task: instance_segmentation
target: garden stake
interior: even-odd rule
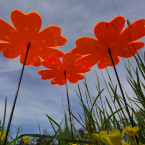
[[[21,72],[19,80],[18,85],[16,92],[16,93],[13,104],[10,116],[8,124],[6,131],[6,133],[3,145],[6,145],[7,141],[7,139],[10,127],[12,119],[15,106],[18,94],[21,82],[23,74],[26,61],[28,53],[28,51],[30,47],[30,43],[28,43],[27,48],[27,49],[24,61]]]
[[[133,128],[134,124],[133,119],[131,117],[127,104],[123,91],[119,78],[115,65],[113,59],[110,48],[109,47],[108,52],[109,54],[112,62],[115,73],[117,79],[120,89],[123,99],[123,100],[125,104],[126,110],[128,114],[130,121],[130,122]],[[137,143],[138,144],[139,144],[139,140],[138,140],[137,136],[135,136]]]
[[[72,122],[71,115],[71,110],[69,98],[68,92],[67,81],[66,76],[66,72],[64,71],[65,80],[66,84],[66,88],[67,98],[68,105],[69,115],[70,121],[71,123]],[[70,123],[71,127],[71,132],[73,140],[74,139],[73,135],[73,131],[72,124]]]

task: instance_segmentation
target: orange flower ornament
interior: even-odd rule
[[[4,57],[11,59],[20,56],[20,62],[23,64],[27,48],[27,47],[30,43],[30,46],[27,58],[26,65],[40,66],[41,64],[41,58],[46,60],[49,55],[55,55],[58,57],[63,57],[63,52],[52,47],[62,46],[66,43],[66,39],[59,34],[61,34],[61,30],[62,29],[57,26],[49,26],[46,28],[40,31],[42,20],[39,14],[35,12],[32,12],[28,14],[25,14],[19,10],[16,9],[11,12],[11,19],[13,24],[15,28],[14,28],[6,22],[4,20],[0,19],[0,40],[5,41],[0,43],[0,52],[2,52]]]
[[[84,61],[89,61],[91,64],[91,66],[96,65],[94,64],[98,63],[98,68],[102,69],[107,67],[109,66],[113,66],[108,52],[108,48],[109,50],[110,48],[114,63],[116,66],[119,62],[119,57],[129,58],[135,55],[137,51],[143,47],[144,47],[144,43],[142,42],[133,42],[145,36],[145,19],[141,19],[136,21],[130,25],[124,30],[123,30],[125,23],[125,18],[121,16],[117,16],[110,22],[105,22],[103,21],[98,23],[94,28],[94,33],[97,39],[96,39],[89,37],[81,37],[76,40],[76,47],[72,49],[71,53],[76,54],[86,55],[84,56],[78,60],[79,62]]]
[[[69,52],[67,53],[65,53],[63,59],[61,63],[61,60],[56,56],[49,56],[47,60],[42,61],[42,65],[49,69],[44,69],[39,71],[38,74],[40,74],[42,80],[47,80],[52,79],[51,82],[52,85],[58,84],[59,85],[64,85],[66,83],[66,79],[68,79],[68,81],[72,83],[76,83],[80,80],[84,79],[84,76],[81,74],[78,73],[84,73],[90,71],[90,63],[88,62],[76,63],[76,60],[82,56],[80,55],[74,55]]]

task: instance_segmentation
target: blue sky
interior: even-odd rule
[[[34,11],[38,13],[42,18],[42,29],[48,26],[52,25],[56,25],[62,28],[62,36],[66,37],[67,41],[66,45],[58,48],[64,52],[68,52],[75,47],[75,40],[82,36],[89,36],[95,38],[93,30],[96,24],[101,21],[110,21],[118,15],[112,0],[0,0],[0,18],[6,21],[11,24],[10,14],[13,9],[18,9],[26,13]],[[62,102],[62,97],[63,99],[65,108],[67,108],[66,93],[65,86],[57,86],[59,85],[52,86],[49,81],[44,81],[40,79],[38,72],[42,67],[27,66],[25,69],[17,102],[12,123],[12,132],[15,132],[20,125],[22,128],[21,133],[38,133],[38,122],[42,130],[45,129],[49,132],[52,132],[52,129],[47,118],[44,114],[47,114],[59,123],[62,119],[64,114]],[[15,94],[22,65],[19,62],[19,58],[13,59],[6,59],[0,53],[0,120],[3,116],[4,102],[6,96],[7,98],[7,105],[6,126],[7,123]],[[138,19],[145,18],[145,0],[115,0],[116,4],[121,15],[133,22]],[[81,113],[81,108],[79,104],[79,100],[74,92],[77,88],[77,84],[73,84],[68,83],[69,93],[72,108],[73,112],[77,115],[77,111]],[[88,84],[91,91],[91,95],[95,97],[97,94],[95,87],[96,79],[97,81],[94,71],[96,70],[100,75],[100,71],[95,65],[90,72],[86,74]],[[119,71],[120,78],[124,87],[129,88],[128,84],[125,80],[125,71],[122,71],[123,63],[122,58],[121,61],[117,68]],[[111,76],[114,76],[114,72],[112,67],[108,67]],[[84,90],[83,81],[78,82]],[[105,70],[102,71],[107,80],[107,75]],[[133,64],[135,59],[131,58],[131,60]],[[116,78],[114,78],[114,82],[116,83]],[[129,90],[131,95],[133,93]],[[144,48],[141,50],[144,51]]]

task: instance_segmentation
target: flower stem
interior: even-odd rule
[[[27,49],[24,61],[21,72],[19,80],[18,85],[15,96],[12,108],[9,120],[8,125],[6,131],[6,133],[3,145],[6,145],[7,141],[7,139],[9,131],[11,124],[12,119],[15,107],[16,101],[17,101],[17,97],[18,95],[21,82],[23,74],[26,61],[28,53],[28,51],[30,47],[30,42],[27,46]]]
[[[119,77],[115,66],[111,52],[110,48],[109,47],[108,52],[109,54],[112,62],[115,73],[117,79],[120,89],[123,99],[123,100],[125,104],[126,110],[128,114],[130,121],[130,122],[133,128],[134,125],[135,127],[133,119],[131,117],[128,106],[126,101],[125,96],[123,92],[123,91],[120,80],[119,81]],[[139,144],[139,140],[138,140],[137,136],[135,136],[137,143],[138,144]]]
[[[74,140],[73,131],[72,125],[71,122],[72,124],[71,111],[70,102],[68,92],[67,81],[66,76],[66,72],[64,71],[65,80],[66,84],[66,88],[67,98],[68,105],[69,115],[70,120],[71,124],[70,122],[71,127],[71,131],[72,137]]]

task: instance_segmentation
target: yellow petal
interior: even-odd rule
[[[125,142],[123,143],[121,144],[123,145],[130,145],[130,143]]]
[[[116,136],[120,135],[120,130],[116,129],[112,129],[110,133],[111,136]]]
[[[0,138],[1,141],[4,140],[5,135],[6,131],[6,129],[4,131],[3,129],[2,136],[0,131],[1,140]]]
[[[109,134],[108,135],[106,131],[101,131],[99,135],[100,140],[104,143],[108,145],[112,145]]]
[[[129,126],[126,126],[123,130],[127,135],[131,136],[135,136],[138,132],[140,128],[138,126],[134,126],[133,128]]]
[[[28,136],[25,137],[23,137],[24,143],[29,144],[31,142],[31,138],[30,140]]]
[[[122,140],[122,135],[120,134],[120,130],[116,129],[112,129],[110,133],[110,139],[112,144],[115,145],[120,145]]]
[[[138,126],[134,126],[133,128],[135,135],[137,134],[140,129]]]
[[[93,136],[93,138],[98,141],[100,140],[99,135],[100,134],[95,133],[91,135]]]

